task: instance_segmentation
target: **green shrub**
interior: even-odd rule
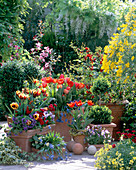
[[[116,169],[125,170],[135,170],[136,168],[136,147],[135,143],[133,143],[130,139],[126,139],[123,141],[118,142],[118,143],[111,146],[111,145],[106,144],[104,148],[102,148],[98,151],[96,152],[95,157],[97,157],[96,163],[95,167],[100,168],[98,169],[109,170],[118,170]],[[112,149],[112,146],[114,147]]]
[[[126,103],[125,110],[125,111],[122,117],[121,118],[122,121],[124,125],[124,129],[130,129],[131,130],[136,129],[136,100],[131,102],[127,104]]]
[[[6,111],[7,110],[5,106],[5,104],[9,106],[10,103],[14,101],[14,97],[16,89],[17,90],[22,90],[20,89],[24,86],[23,85],[24,80],[29,80],[27,81],[31,82],[30,80],[34,78],[41,78],[40,73],[37,66],[33,63],[29,62],[23,62],[23,63],[17,60],[13,61],[9,61],[3,64],[3,65],[0,69],[0,86],[1,86],[0,90],[2,106],[4,107],[4,111]]]
[[[88,118],[91,119],[95,119],[91,122],[94,124],[110,124],[112,120],[112,114],[111,116],[112,112],[108,107],[104,106],[94,105],[96,106],[92,106],[90,109],[90,113],[89,111]]]

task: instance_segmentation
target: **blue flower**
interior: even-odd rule
[[[54,145],[50,144],[49,145],[49,146],[52,150],[54,147]]]
[[[51,126],[49,124],[48,128],[51,129]]]
[[[70,125],[70,120],[68,122]]]
[[[64,117],[66,117],[66,113],[65,112]]]
[[[60,113],[63,118],[63,113],[62,112]]]
[[[46,157],[42,156],[42,159],[45,160],[46,160]]]
[[[68,119],[65,119],[65,121],[66,123]]]
[[[73,155],[70,153],[69,156],[70,157]]]
[[[67,109],[67,113],[71,112],[69,110],[69,109]]]

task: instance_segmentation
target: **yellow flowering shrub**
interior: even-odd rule
[[[130,139],[126,139],[124,140],[119,142],[115,145],[116,144],[111,145],[107,144],[104,145],[104,148],[102,148],[98,151],[96,153],[94,156],[98,158],[97,159],[95,162],[96,163],[95,166],[96,167],[99,169],[108,170],[106,169],[113,170],[131,170],[132,168],[136,169],[136,147],[135,143],[133,143]]]
[[[104,47],[104,53],[102,65],[101,69],[104,69],[104,72],[110,73],[114,73],[118,81],[123,80],[123,83],[125,83],[130,79],[135,76],[136,78],[136,8],[132,8],[127,14],[125,17],[125,23],[121,25],[121,26],[117,28],[118,32],[119,33],[114,33],[113,36],[109,42],[109,45]]]

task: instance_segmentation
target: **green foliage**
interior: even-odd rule
[[[100,77],[100,75],[94,82],[92,88],[91,87],[92,92],[96,95],[104,94],[104,93],[109,91],[111,86],[111,84],[108,80],[108,79],[104,77]]]
[[[15,92],[16,90],[20,90],[23,86],[23,82],[26,80],[30,81],[29,82],[34,78],[40,77],[41,76],[37,66],[32,62],[23,62],[23,63],[17,60],[13,60],[15,61],[9,61],[5,63],[3,63],[3,65],[0,69],[0,80],[1,78],[0,85],[1,86],[0,90],[2,106],[3,106],[4,108],[6,103],[8,107],[10,103],[14,101],[15,97],[14,99]],[[4,110],[6,111],[6,107]]]
[[[92,123],[95,124],[110,124],[112,120],[112,111],[108,108],[109,107],[96,105],[91,107],[89,112],[88,114],[88,118],[90,119],[94,119]]]
[[[125,110],[125,111],[122,117],[121,118],[122,121],[124,125],[125,130],[126,129],[130,129],[131,130],[136,129],[136,100],[131,102],[127,104],[126,103]]]
[[[70,114],[73,116],[72,123],[67,125],[71,128],[70,130],[70,134],[74,135],[83,134],[87,131],[86,130],[85,128],[94,120],[91,118],[88,119],[88,116],[89,112],[87,108],[84,112],[83,112],[82,108],[78,108],[74,110],[72,110]]]
[[[58,157],[63,155],[63,151],[62,148],[65,148],[66,144],[63,139],[64,138],[59,136],[61,135],[58,133],[50,132],[45,135],[41,135],[35,134],[37,135],[33,136],[32,137],[30,140],[32,147],[35,147],[33,148],[38,149],[38,155],[39,153],[42,154],[44,156],[43,159],[47,159],[47,156],[49,160],[52,160],[54,158],[54,154],[57,154]]]
[[[121,141],[116,144],[114,148],[111,147],[113,146],[106,144],[105,143],[105,147],[100,149],[100,150],[96,152],[95,157],[97,157],[95,168],[96,167],[103,170],[110,169],[112,170],[117,169],[135,169],[136,167],[136,146],[130,139],[126,139],[122,141]]]
[[[8,138],[4,137],[4,139],[0,139],[0,164],[9,165],[26,164],[26,161],[21,158],[20,155],[21,149],[17,146],[16,145],[14,141],[7,137]]]
[[[21,34],[23,27],[22,22],[24,21],[20,18],[21,16],[26,14],[25,12],[26,10],[29,6],[27,2],[27,0],[7,0],[0,0],[0,14],[1,12],[0,21],[0,50],[1,48],[0,54],[4,60],[8,58],[10,55],[11,50],[8,50],[8,46],[10,43],[10,37],[12,37],[19,40],[17,41],[20,42],[22,41]]]

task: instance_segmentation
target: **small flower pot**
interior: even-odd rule
[[[12,131],[11,134],[10,138],[14,139],[15,142],[17,146],[18,146],[24,151],[29,152],[33,151],[31,149],[31,141],[30,143],[29,139],[36,134],[40,134],[43,135],[49,133],[47,132],[51,132],[53,127],[55,127],[55,124],[51,124],[43,128],[41,132],[40,129],[36,129],[25,131],[27,132],[23,131],[24,132],[17,134],[19,135],[15,135]],[[49,126],[52,128],[50,130]]]

